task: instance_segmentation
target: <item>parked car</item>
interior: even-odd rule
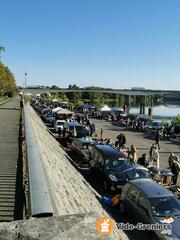
[[[54,126],[55,132],[59,132],[59,130],[60,128],[62,133],[63,132],[64,124],[67,122],[64,120],[58,120],[54,121]]]
[[[87,132],[84,126],[81,124],[75,121],[69,121],[71,122],[66,122],[64,125],[64,137],[67,138],[71,139],[72,141],[75,138],[82,138],[87,136]]]
[[[82,138],[80,139],[76,139],[72,142],[72,146],[71,151],[73,156],[77,157],[79,159],[83,162],[89,163],[90,156],[90,152],[93,144],[95,144],[95,142],[93,140],[89,139]]]
[[[49,114],[44,115],[44,120],[45,122],[51,124],[52,126],[55,120],[55,118],[53,114],[49,113]]]
[[[123,188],[121,196],[125,209],[129,216],[136,222],[147,224],[163,224],[167,223],[171,224],[172,228],[171,230],[167,231],[166,230],[162,232],[162,230],[152,231],[152,239],[164,239],[162,240],[180,239],[180,204],[172,192],[168,190],[156,183],[149,179],[135,179],[137,180],[132,180],[127,183]]]
[[[162,124],[161,121],[150,121],[152,122],[148,122],[145,126],[144,128],[144,132],[150,133],[154,133],[162,128]]]
[[[91,149],[90,160],[90,164],[92,168],[101,178],[105,189],[115,191],[121,191],[122,188],[124,184],[128,182],[129,180],[137,178],[150,178],[148,169],[140,165],[135,165],[130,163],[129,159],[125,156],[123,152],[118,151],[116,148],[109,145],[103,144],[96,144],[98,145],[93,145]]]
[[[71,122],[67,122],[64,124],[63,133],[63,138],[61,139],[61,143],[66,149],[67,150],[71,150],[73,140],[74,140],[78,138],[85,138],[87,136],[87,132],[84,126],[81,124],[75,121],[69,121]]]

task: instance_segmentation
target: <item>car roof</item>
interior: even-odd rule
[[[112,157],[126,158],[124,154],[123,153],[119,151],[115,148],[109,145],[105,144],[98,144],[94,146],[95,148],[96,149],[103,154],[103,156],[107,157],[110,158],[108,157],[114,158]]]
[[[134,186],[140,190],[148,198],[154,198],[163,197],[174,196],[174,194],[170,191],[166,189],[157,183],[153,181],[150,179],[138,179],[134,180],[131,180],[129,183],[129,184]]]
[[[57,119],[56,122],[64,122],[65,124],[66,121],[61,119]]]
[[[74,140],[75,142],[88,143],[94,143],[96,142],[90,139],[82,138],[78,138]]]
[[[70,121],[72,122],[66,122],[65,124],[68,126],[83,126],[83,125],[75,121]]]

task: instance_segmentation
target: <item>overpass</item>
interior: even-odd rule
[[[38,94],[49,93],[59,93],[78,92],[96,92],[109,93],[127,96],[146,96],[165,95],[170,95],[168,94],[180,95],[180,90],[155,90],[147,89],[143,90],[127,89],[92,89],[88,88],[84,89],[84,88],[77,89],[61,88],[57,89],[47,88],[28,88],[26,89],[27,93],[35,94],[40,93]],[[20,89],[20,91],[25,91],[25,89]]]
[[[97,89],[83,88],[77,89],[61,88],[57,89],[47,88],[29,88],[25,89],[21,89],[22,92],[26,91],[25,95],[26,94],[31,94],[36,95],[34,94],[53,93],[65,93],[72,92],[74,93],[79,92],[83,93],[84,92],[95,92],[108,93],[112,94],[123,95],[124,96],[124,100],[123,107],[125,112],[129,112],[130,102],[130,96],[140,96],[140,114],[145,114],[146,101],[146,97],[149,96],[166,96],[173,95],[178,98],[180,97],[180,90],[161,90],[141,89],[100,89],[102,88]]]

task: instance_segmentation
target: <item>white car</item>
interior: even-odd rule
[[[54,124],[54,126],[55,132],[59,132],[59,128],[61,128],[62,131],[64,127],[64,123],[67,121],[63,120],[56,120]]]

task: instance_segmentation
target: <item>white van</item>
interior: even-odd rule
[[[63,132],[64,125],[66,121],[64,120],[56,120],[54,124],[54,126],[55,132],[59,132],[59,129],[60,127]]]

